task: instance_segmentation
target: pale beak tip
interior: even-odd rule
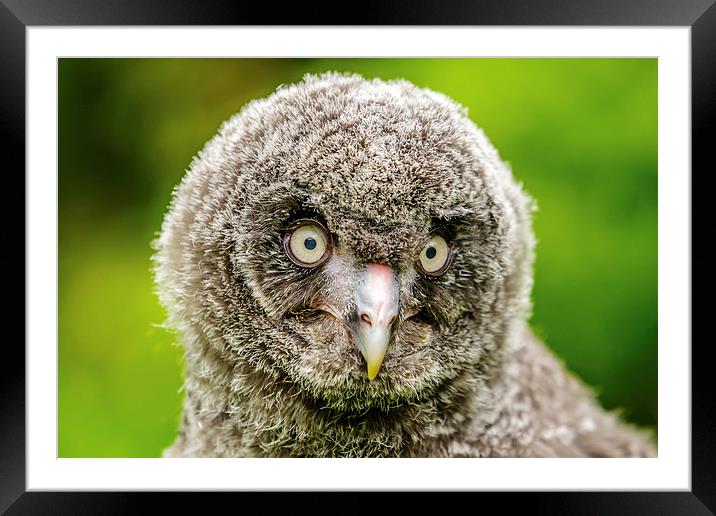
[[[379,371],[381,366],[380,363],[379,364],[371,366],[372,365],[368,364],[367,369],[367,373],[368,379],[372,381],[374,379],[375,379]]]

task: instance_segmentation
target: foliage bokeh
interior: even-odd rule
[[[471,118],[482,127],[538,205],[534,226],[538,241],[531,325],[568,367],[594,388],[605,407],[620,410],[629,421],[655,428],[657,417],[657,61],[653,59],[63,59],[59,61],[59,456],[63,457],[157,457],[175,436],[181,407],[182,359],[176,336],[161,327],[165,316],[155,296],[150,266],[151,249],[173,189],[196,153],[226,119],[249,100],[270,94],[277,86],[297,81],[306,73],[334,70],[358,72],[367,77],[404,78],[448,95],[468,107]]]

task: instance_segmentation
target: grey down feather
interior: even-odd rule
[[[534,241],[531,225],[532,202],[481,130],[468,118],[466,110],[447,97],[404,81],[367,80],[357,75],[325,73],[279,89],[267,98],[251,102],[224,124],[194,160],[176,191],[155,245],[154,268],[158,295],[185,350],[185,400],[179,435],[165,457],[605,457],[654,456],[652,437],[601,408],[589,392],[528,329]],[[322,299],[343,299],[366,263],[388,264],[398,277],[401,307],[413,307],[422,317],[401,316],[377,378],[368,381],[362,357],[345,328],[333,317],[311,309]],[[281,238],[291,220],[302,216],[319,217],[332,236],[336,250],[326,265],[309,271],[295,266],[287,257]],[[435,224],[449,228],[455,258],[443,276],[427,278],[415,272],[415,260]]]

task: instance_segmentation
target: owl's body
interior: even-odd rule
[[[532,203],[482,132],[468,119],[463,109],[446,97],[401,81],[367,81],[355,75],[326,74],[277,91],[267,99],[252,102],[227,123],[196,159],[177,191],[156,245],[155,268],[159,294],[186,350],[186,397],[180,434],[166,456],[471,457],[651,456],[655,453],[648,437],[602,409],[527,328],[534,240],[531,228]]]

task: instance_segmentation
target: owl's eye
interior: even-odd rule
[[[309,268],[317,267],[326,261],[329,256],[331,241],[328,233],[319,222],[311,220],[299,220],[294,224],[294,228],[287,233],[284,238],[284,246],[287,254],[291,261],[300,267]]]
[[[446,271],[450,264],[452,259],[452,252],[445,238],[440,233],[436,233],[431,236],[430,240],[422,250],[417,264],[420,271],[429,276],[437,276],[442,274]]]

